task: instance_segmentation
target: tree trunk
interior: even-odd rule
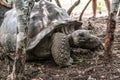
[[[23,0],[15,0],[15,4],[17,16],[17,23],[18,21],[17,28],[17,44],[16,48],[15,59],[12,72],[8,77],[7,80],[23,80],[24,76],[24,72],[26,57],[26,49],[27,43],[28,37],[27,39],[28,27],[30,15],[32,9],[34,4],[34,0],[26,0],[29,1],[25,4]]]
[[[60,1],[59,0],[55,0],[56,4],[60,7],[62,7]],[[51,1],[52,1],[53,0],[51,0]]]
[[[70,15],[74,8],[79,5],[80,1],[81,0],[76,1],[68,10],[67,13]]]
[[[114,34],[116,25],[116,21],[114,19],[114,14],[111,13],[110,15],[110,19],[108,20],[106,33],[105,40],[105,48],[104,53],[106,60],[111,61],[109,60],[113,57],[111,56],[112,52],[111,47],[112,47],[114,39]]]

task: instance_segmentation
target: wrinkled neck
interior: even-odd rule
[[[73,39],[71,35],[67,35],[69,36],[69,41],[70,47],[76,48],[77,47],[74,43]]]

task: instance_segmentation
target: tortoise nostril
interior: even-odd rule
[[[94,40],[89,38],[90,43],[91,42],[94,42]]]

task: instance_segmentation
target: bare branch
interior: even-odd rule
[[[80,15],[79,20],[80,22],[82,19],[82,17],[84,12],[92,0],[89,0],[87,4],[85,6]]]
[[[60,7],[62,7],[60,1],[59,0],[55,0],[56,4]]]
[[[70,15],[74,8],[79,5],[80,1],[81,0],[76,1],[68,10],[67,13]]]

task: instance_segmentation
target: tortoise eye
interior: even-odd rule
[[[86,35],[82,34],[79,34],[79,36],[84,37]]]
[[[36,16],[33,16],[32,19],[35,20],[36,18]]]

